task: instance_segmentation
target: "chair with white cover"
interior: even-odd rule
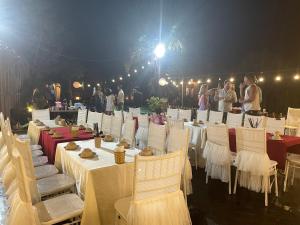
[[[287,130],[286,131],[288,135],[293,135],[300,136],[300,108],[291,108],[289,107],[288,109],[286,123],[285,128],[287,128]]]
[[[242,125],[243,118],[243,114],[241,113],[232,113],[228,112],[227,115],[226,123],[229,129],[230,128],[234,128],[241,127]]]
[[[128,118],[129,120],[133,119],[132,113],[130,112],[123,111],[124,120],[125,122]]]
[[[209,123],[213,124],[216,123],[222,123],[223,119],[223,112],[214,111],[210,110],[209,115]]]
[[[110,134],[111,134],[112,119],[112,115],[109,115],[103,114],[102,122],[102,126],[101,129],[105,135]]]
[[[122,124],[123,119],[122,117],[112,116],[111,129],[111,135],[118,140],[119,140],[121,136],[122,126],[123,122]]]
[[[179,115],[179,110],[177,109],[167,108],[167,117],[172,119],[177,120]]]
[[[270,177],[274,175],[275,189],[275,193],[278,198],[277,170],[277,162],[270,160],[267,151],[266,134],[266,130],[262,128],[258,128],[254,129],[241,127],[236,129],[236,143],[237,155],[235,160],[236,172],[235,180],[234,189],[233,193],[235,194],[238,181],[239,181],[239,185],[253,191],[258,192],[265,192],[265,206],[268,206],[268,192],[271,192],[271,188],[273,183],[270,182]]]
[[[226,125],[223,124],[219,125],[210,124],[207,128],[207,139],[205,147],[203,152],[203,156],[206,160],[205,170],[206,172],[206,183],[208,183],[208,178],[210,177],[214,179],[218,179],[223,182],[228,183],[229,193],[231,195],[231,173],[232,155],[230,150],[228,129]]]
[[[94,124],[97,123],[98,125],[98,129],[101,130],[102,120],[103,114],[101,113],[89,111],[88,113],[87,122],[87,126],[93,129],[94,128]]]
[[[281,119],[266,117],[266,129],[267,133],[273,133],[273,134],[277,131],[279,131],[282,135],[284,134],[285,126],[285,118],[279,118]]]
[[[252,127],[250,121],[252,121],[254,127],[257,128],[265,128],[266,126],[266,120],[265,116],[256,116],[245,114],[244,121],[244,127],[249,128],[251,128]],[[257,127],[255,126],[258,125]]]
[[[187,120],[188,122],[191,121],[192,110],[189,110],[179,109],[178,119],[181,120]]]
[[[155,154],[158,155],[163,154],[165,153],[166,137],[166,127],[165,125],[161,125],[155,124],[151,122],[149,126],[148,141],[147,147],[148,146],[152,148],[153,148]]]
[[[206,122],[208,118],[208,111],[206,110],[197,110],[197,121],[199,121]]]
[[[87,109],[78,109],[77,121],[77,125],[86,125],[87,115]]]
[[[191,225],[191,221],[188,209],[182,192],[180,189],[183,157],[181,151],[178,151],[160,156],[136,156],[135,161],[135,171],[133,192],[133,196],[115,201],[116,217],[115,224],[142,225]]]
[[[80,224],[82,214],[84,205],[82,200],[75,194],[66,194],[62,195],[43,201],[39,201],[36,203],[32,203],[32,194],[36,194],[36,190],[33,189],[31,184],[25,172],[24,161],[17,152],[13,154],[14,164],[16,168],[17,174],[16,182],[18,187],[6,219],[7,225],[14,225],[18,224],[27,225],[38,225],[45,224],[43,225],[62,224],[69,224],[71,225]]]
[[[179,120],[168,118],[167,119],[167,123],[168,131],[170,131],[170,129],[175,127],[179,129],[183,129],[184,127],[184,122],[183,120]]]
[[[188,195],[192,194],[192,181],[191,183],[192,177],[192,169],[191,164],[188,157],[188,152],[190,136],[189,135],[189,129],[186,128],[184,129],[174,127],[170,129],[170,130],[168,138],[167,150],[167,154],[168,153],[176,151],[182,151],[183,155],[183,159],[184,163],[183,164],[182,185],[184,191],[185,197]]]
[[[129,107],[129,112],[132,113],[133,118],[134,117],[138,117],[141,113],[141,109],[139,108],[133,108]]]
[[[149,119],[148,115],[139,115],[138,118],[138,125],[139,125],[138,129],[136,133],[136,144],[138,144],[140,150],[147,146],[148,137],[149,123]]]
[[[288,154],[286,158],[285,171],[285,176],[284,185],[284,189],[283,187],[284,192],[286,192],[288,181],[289,173],[292,168],[293,172],[292,170],[291,186],[293,186],[294,182],[295,175],[296,169],[300,169],[300,155],[296,154]]]
[[[130,119],[132,120],[127,119],[124,124],[123,134],[122,138],[125,139],[128,144],[133,147],[134,145],[135,147],[135,126],[136,120]]]
[[[123,121],[123,115],[122,111],[118,110],[114,110],[114,115],[115,117],[119,117],[122,118]]]
[[[34,108],[32,111],[32,120],[35,121],[35,120],[46,121],[50,120],[50,113],[49,108],[47,109],[35,110]]]

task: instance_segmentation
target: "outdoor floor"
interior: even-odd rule
[[[269,202],[269,207],[264,207],[264,195],[260,193],[257,193],[238,187],[236,195],[228,195],[228,185],[217,180],[210,180],[206,186],[205,181],[205,174],[203,169],[199,169],[196,171],[193,167],[193,189],[194,193],[189,198],[189,207],[193,225],[300,225],[300,180],[296,180],[293,187],[289,187],[288,192],[284,193],[282,192],[283,176],[279,174],[279,198],[276,198],[274,194],[270,195]],[[0,190],[0,225],[5,224],[5,216],[7,209],[6,200],[1,187]]]

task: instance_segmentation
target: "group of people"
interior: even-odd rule
[[[241,104],[243,111],[248,114],[254,115],[258,115],[261,109],[262,96],[262,92],[260,87],[256,84],[257,82],[255,75],[249,74],[244,76],[244,82],[241,83],[239,87],[240,90],[239,95],[239,99],[235,90],[235,84],[226,79],[224,82],[224,86],[222,89],[219,85],[218,88],[211,89],[209,90],[207,84],[203,84],[200,88],[198,99],[199,110],[208,110],[206,109],[217,110],[225,113],[232,112],[233,104],[237,103]]]
[[[119,110],[123,110],[124,109],[124,105],[125,97],[124,92],[121,86],[119,86],[121,85],[117,86],[117,94],[115,95],[112,91],[112,89],[108,89],[106,95],[103,92],[101,88],[102,87],[98,87],[93,93],[95,107],[97,112],[105,112],[110,115],[111,114],[112,114],[115,109]]]

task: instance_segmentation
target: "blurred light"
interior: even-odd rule
[[[168,84],[168,83],[165,78],[160,78],[158,83],[159,83],[160,86],[164,86]]]
[[[28,112],[32,112],[33,109],[32,106],[27,106],[27,110]]]
[[[143,66],[140,68],[144,69],[144,66]]]
[[[164,56],[166,49],[165,50],[165,45],[162,43],[160,43],[155,47],[154,52],[155,56],[158,58],[162,58]]]
[[[259,77],[258,81],[260,82],[264,82],[264,78],[263,77]]]
[[[184,82],[183,83],[183,79],[180,83],[182,86]]]
[[[149,65],[152,63],[149,61],[146,63]]]
[[[180,85],[176,85],[177,89],[179,86]]]
[[[234,82],[235,79],[232,77],[228,80],[231,82]]]
[[[76,95],[75,100],[80,100],[80,98],[81,97],[77,96]]]
[[[198,80],[197,83],[200,84],[201,84],[201,80]]]
[[[137,73],[137,69],[134,69],[134,73]]]
[[[294,76],[294,80],[299,80],[300,78],[299,74],[297,74]]]
[[[282,77],[279,75],[275,77],[275,81],[279,82],[280,81],[282,80]]]
[[[87,84],[87,87],[91,87],[91,85],[89,84]]]
[[[174,81],[172,82],[174,86],[177,86],[177,83]]]
[[[193,83],[190,81],[189,80],[188,85],[191,85]]]
[[[129,77],[132,75],[128,74],[126,75]]]
[[[115,81],[113,78],[112,80],[113,84]]]
[[[166,78],[169,80],[172,78],[168,77]]]
[[[73,81],[73,86],[75,89],[80,88],[82,87],[81,83],[77,81],[75,81],[74,83]]]
[[[100,83],[97,83],[98,88],[100,85]]]
[[[122,81],[124,79],[121,77],[118,79]]]
[[[129,97],[127,96],[124,98],[127,100],[129,100]]]
[[[220,76],[218,80],[221,81],[221,80]]]
[[[211,79],[207,79],[206,83],[207,81],[207,83],[211,83]]]

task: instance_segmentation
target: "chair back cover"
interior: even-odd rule
[[[244,121],[244,127],[249,128],[251,128],[252,127],[250,121],[251,120],[253,125],[254,125],[255,129],[256,128],[265,128],[266,126],[266,121],[265,116],[256,116],[245,114]],[[258,126],[256,127],[256,124],[258,124]]]
[[[241,113],[237,114],[228,112],[227,114],[227,118],[226,123],[229,129],[230,128],[234,128],[241,127],[242,125],[243,118],[243,114]]]
[[[129,107],[129,112],[132,113],[133,118],[134,117],[138,117],[141,113],[141,112],[140,108],[133,108]]]
[[[201,121],[200,120],[204,122],[206,122],[208,117],[208,111],[207,110],[201,111],[203,110],[197,110],[197,121]]]
[[[229,139],[228,128],[226,125],[222,124],[210,124],[207,128],[207,141],[208,141],[215,144],[225,146],[229,149]]]
[[[146,115],[139,115],[138,117],[138,121],[139,127],[147,128],[148,130],[149,126],[149,119],[148,115],[144,114]]]
[[[179,151],[177,150],[183,151],[183,154],[187,154],[188,149],[189,145],[189,139],[190,141],[189,133],[189,129],[181,129],[176,127],[172,127],[170,130],[168,138],[167,149],[168,154],[170,152]]]
[[[223,112],[212,111],[212,109],[209,113],[209,122],[212,123],[222,123],[223,117]]]
[[[122,118],[123,121],[123,114],[122,111],[116,110],[114,112],[114,116],[117,117],[118,117]]]
[[[300,108],[290,108],[289,106],[288,110],[286,122],[286,125],[289,126],[298,128],[300,125]]]
[[[179,114],[178,118],[179,120],[183,120],[186,119],[187,121],[191,121],[191,118],[192,110],[187,110],[179,109]]]
[[[111,135],[116,138],[120,138],[121,136],[122,126],[122,122],[123,118],[121,117],[116,116],[112,116],[111,129]]]
[[[131,146],[134,146],[135,138],[135,125],[136,121],[132,119],[131,120],[127,119],[124,124],[124,128],[123,137]]]
[[[179,110],[177,109],[167,108],[167,117],[172,119],[177,120],[179,115]]]
[[[266,117],[266,131],[269,133],[274,133],[279,130],[280,134],[284,134],[285,126],[285,122],[286,124],[285,118],[282,118],[278,119],[274,118]]]
[[[155,124],[151,122],[149,126],[148,139],[148,146],[152,147],[155,150],[156,154],[162,154],[165,152],[166,134],[166,127],[165,125],[161,125]]]
[[[169,130],[174,127],[178,128],[179,129],[183,129],[184,127],[184,122],[183,120],[179,120],[168,118],[167,117],[167,122],[168,130]]]
[[[93,127],[94,123],[97,123],[98,125],[98,129],[101,130],[102,120],[102,118],[103,114],[101,113],[89,111],[88,114],[87,123],[88,127],[92,128],[93,130],[94,126]]]
[[[87,109],[78,109],[77,124],[78,125],[86,125],[87,115]]]
[[[39,119],[37,120],[44,121],[50,120],[50,114],[49,107],[48,109],[36,110],[32,110],[32,119],[33,121]]]
[[[262,128],[245,128],[241,127],[236,129],[236,146],[237,152],[241,151],[245,151],[254,152],[262,154],[266,154],[266,139],[267,141],[266,134],[266,130]]]
[[[130,112],[123,111],[124,121],[128,120],[126,119],[132,120],[133,118],[132,113]]]
[[[103,114],[102,123],[102,130],[104,134],[111,134],[112,118],[112,116],[110,115]]]

